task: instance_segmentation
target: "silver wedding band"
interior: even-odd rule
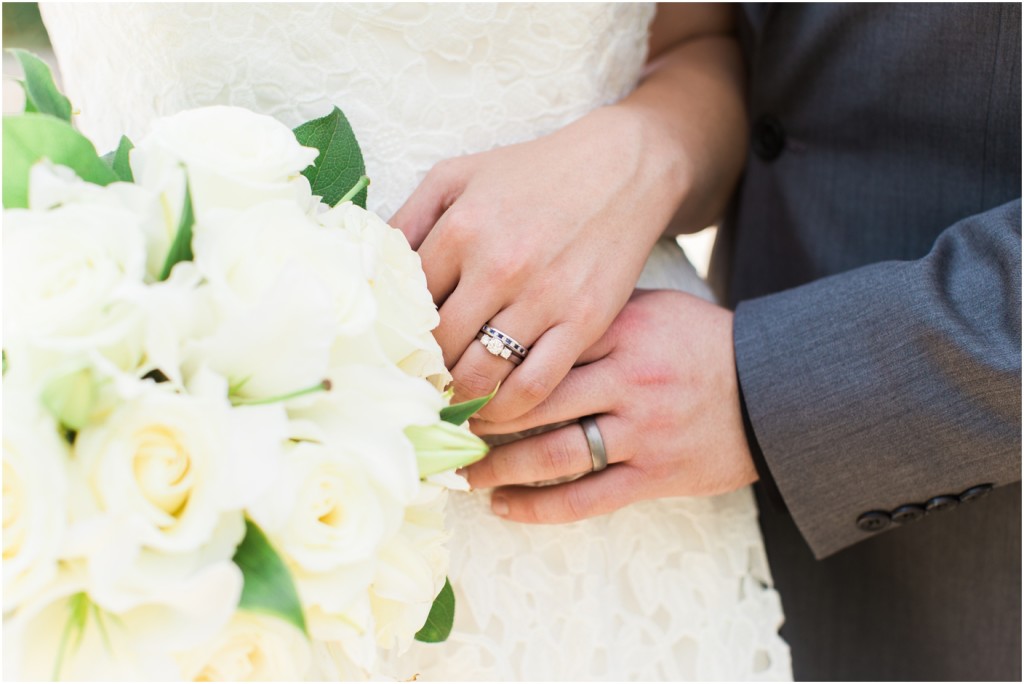
[[[587,439],[592,461],[592,472],[597,472],[606,468],[608,464],[607,454],[602,436],[597,424],[595,416],[588,416],[578,419]]]

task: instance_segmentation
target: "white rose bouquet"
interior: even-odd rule
[[[105,159],[71,125],[71,105],[55,88],[47,66],[27,52],[16,53],[25,68],[26,114],[4,117],[3,564],[4,676],[11,679],[228,680],[374,676],[378,654],[409,646],[412,639],[443,641],[451,627],[455,599],[447,582],[443,510],[447,487],[466,486],[453,470],[483,457],[487,447],[460,425],[487,399],[449,407],[448,375],[431,331],[439,320],[417,257],[400,234],[364,208],[367,182],[358,145],[340,109],[291,131],[273,119],[230,106],[196,109],[158,120],[136,148],[126,139]]]

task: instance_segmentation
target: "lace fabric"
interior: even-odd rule
[[[648,4],[164,4],[44,4],[42,11],[80,127],[104,152],[115,147],[122,132],[139,139],[153,118],[196,106],[231,103],[269,114],[292,126],[341,106],[357,132],[371,179],[370,208],[389,218],[436,161],[539,137],[629,93],[641,73],[653,7]],[[768,570],[750,490],[713,498],[647,501],[599,518],[558,526],[532,526],[506,522],[489,513],[488,492],[452,493],[447,518],[451,533],[451,577],[459,605],[452,638],[442,645],[418,644],[384,664],[386,676],[431,680],[690,680],[695,679],[782,680],[791,678],[788,648],[778,635],[783,613]],[[645,286],[675,287],[711,296],[677,247],[661,243],[647,266]]]

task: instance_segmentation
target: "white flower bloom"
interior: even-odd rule
[[[243,303],[252,304],[266,297],[282,274],[291,269],[315,278],[330,294],[332,317],[338,335],[354,335],[368,329],[374,320],[377,310],[361,256],[359,243],[345,232],[324,229],[292,203],[280,201],[268,201],[241,212],[215,211],[196,226],[195,248],[197,265],[219,295]]]
[[[285,433],[281,406],[230,408],[225,400],[181,396],[149,383],[140,383],[140,394],[125,403],[102,424],[88,427],[78,435],[74,451],[82,469],[81,479],[98,511],[129,521],[143,546],[167,553],[193,553],[207,543],[225,515],[241,518],[241,509],[273,482]]]
[[[443,488],[424,484],[420,501],[406,510],[405,520],[400,530],[381,551],[375,577],[370,590],[370,595],[378,644],[384,648],[404,649],[409,646],[416,632],[423,626],[435,598],[444,585],[449,556],[446,545],[449,535],[444,526],[444,509],[448,494]]]
[[[171,654],[194,647],[214,637],[228,621],[238,605],[242,587],[242,577],[238,567],[228,561],[207,567],[185,581],[169,585],[137,602],[115,608],[96,602],[87,594],[84,573],[80,567],[68,566],[35,600],[16,611],[4,624],[4,678],[10,680],[108,680],[131,681],[181,679],[181,670]],[[69,621],[75,617],[83,629],[66,632]]]
[[[419,474],[415,451],[411,442],[404,432],[407,427],[433,425],[445,403],[444,398],[426,380],[406,375],[393,366],[369,366],[347,365],[335,368],[329,376],[332,386],[332,391],[315,396],[306,406],[291,410],[293,435],[344,446],[347,451],[359,458],[365,471],[379,487],[383,487],[404,505],[412,501],[419,490]]]
[[[212,640],[188,652],[177,655],[184,679],[188,681],[295,681],[304,679],[310,667],[312,657],[310,643],[297,628],[277,618],[241,610],[234,615],[224,630]]]
[[[200,221],[210,209],[221,207],[243,209],[272,198],[286,199],[306,209],[314,205],[309,183],[300,173],[316,159],[318,150],[301,146],[289,128],[272,118],[237,107],[213,106],[184,111],[155,121],[150,132],[129,154],[130,164],[137,183],[161,193],[174,212],[173,217],[176,226],[184,194],[184,168],[187,172],[195,214]]]
[[[5,613],[27,601],[56,575],[58,556],[67,525],[67,469],[69,457],[67,445],[59,435],[57,426],[51,418],[41,412],[31,397],[8,382],[4,392],[3,418],[3,609]]]
[[[83,340],[80,346],[97,347],[114,345],[132,322],[124,314],[124,298],[142,286],[146,254],[138,218],[132,211],[114,206],[72,204],[45,211],[9,210],[4,212],[4,312],[5,338]]]
[[[273,490],[249,508],[253,520],[273,538],[276,547],[301,569],[310,573],[320,573],[373,558],[385,539],[394,534],[400,523],[403,509],[397,501],[367,478],[360,460],[335,445],[322,445],[304,442],[291,447],[284,459],[282,471]],[[346,593],[340,586],[333,590]]]
[[[107,206],[130,211],[134,214],[145,238],[147,254],[146,270],[151,280],[159,276],[178,228],[177,219],[156,192],[133,183],[119,182],[101,186],[81,180],[70,168],[54,164],[44,159],[34,165],[30,171],[29,195],[29,207],[36,212],[66,205]]]
[[[439,324],[439,315],[427,287],[419,256],[412,250],[401,231],[391,227],[374,214],[351,203],[344,203],[316,217],[324,226],[341,228],[356,238],[362,247],[364,268],[370,280],[379,308],[376,326],[377,337],[387,360],[414,376],[430,379],[440,390],[451,380],[444,366],[442,353],[431,332]]]

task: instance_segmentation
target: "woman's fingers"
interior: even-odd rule
[[[475,489],[542,482],[584,473],[593,469],[593,462],[586,436],[579,423],[573,423],[556,429],[493,448],[486,458],[468,467],[464,474]],[[614,416],[600,415],[596,420],[603,439],[609,463],[620,463],[628,458],[625,446],[628,442],[622,438],[622,421]]]
[[[454,395],[453,402],[465,401],[490,394],[498,384],[519,370],[528,360],[517,366],[511,358],[492,354],[476,337],[482,325],[486,324],[511,337],[528,349],[547,327],[547,322],[524,311],[529,308],[527,303],[517,303],[491,317],[479,317],[475,322],[475,330],[463,332],[470,342],[452,370]],[[503,385],[498,396],[506,391]]]
[[[471,428],[477,435],[506,434],[520,432],[541,426],[554,424],[587,415],[610,412],[614,409],[619,398],[619,385],[613,376],[609,364],[599,361],[572,369],[546,399],[534,408],[519,416],[506,421],[494,422],[478,417],[471,419]],[[525,363],[502,387],[499,397],[507,390],[515,391],[513,380],[517,374],[526,370]],[[528,360],[533,361],[532,355]]]
[[[428,173],[406,201],[388,222],[392,226],[399,229],[404,233],[412,248],[417,250],[440,218],[465,188],[465,173],[452,162],[437,165]]]
[[[491,319],[504,303],[499,300],[495,300],[496,292],[481,292],[469,286],[464,285],[456,288],[440,308],[440,323],[433,333],[443,352],[446,367],[452,369],[456,382],[456,392],[463,388],[470,392],[478,392],[489,382],[489,388],[481,394],[470,396],[462,394],[466,399],[489,394],[497,383],[505,378],[512,369],[512,364],[503,359],[501,364],[478,364],[477,368],[482,365],[485,369],[494,369],[495,377],[494,382],[490,384],[490,374],[478,383],[467,383],[467,368],[463,368],[460,376],[454,373],[461,359],[474,343],[479,345],[475,338],[483,323]]]
[[[642,498],[647,482],[645,473],[629,463],[620,463],[600,472],[589,474],[569,483],[540,487],[503,487],[492,494],[492,512],[506,519],[528,523],[567,523],[612,512]]]
[[[581,347],[577,326],[569,324],[558,324],[544,332],[530,348],[529,354],[508,378],[496,397],[478,413],[478,417],[485,421],[508,422],[526,413],[547,399],[572,368]]]

